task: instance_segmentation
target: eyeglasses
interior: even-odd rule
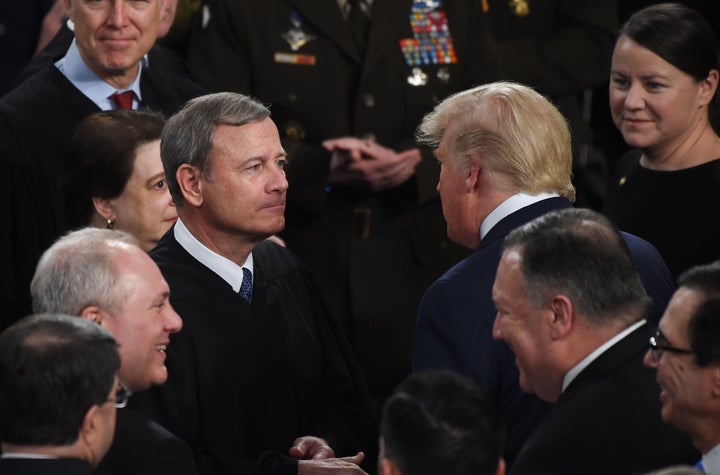
[[[691,354],[694,352],[689,349],[679,348],[672,346],[662,332],[658,329],[655,334],[649,338],[649,347],[653,361],[658,362],[663,352],[667,352],[679,354]]]
[[[108,399],[107,403],[108,402],[113,402],[116,408],[122,408],[126,407],[129,399],[132,394],[130,390],[121,385],[119,385],[114,398]]]

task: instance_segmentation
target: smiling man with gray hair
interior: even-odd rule
[[[171,342],[171,335],[182,329],[182,321],[170,304],[168,287],[157,266],[139,246],[137,240],[128,233],[104,229],[86,228],[68,234],[59,239],[42,255],[31,285],[33,307],[36,312],[62,312],[90,320],[110,331],[120,344],[121,367],[117,374],[122,387],[134,393],[166,382],[168,376],[165,365],[166,351]],[[104,460],[94,472],[100,475],[196,475],[197,471],[190,449],[177,437],[131,408],[123,408],[118,414],[115,440]]]

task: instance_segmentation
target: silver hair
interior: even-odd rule
[[[67,234],[56,241],[41,257],[31,283],[31,291],[33,311],[37,313],[61,313],[78,316],[86,306],[95,305],[112,314],[120,313],[128,292],[117,284],[119,270],[113,258],[117,248],[139,248],[137,239],[131,235],[121,231],[87,227]]]

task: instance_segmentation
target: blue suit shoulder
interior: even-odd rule
[[[675,282],[669,269],[659,252],[652,244],[637,236],[624,232],[620,232],[628,247],[631,255],[646,292],[652,301],[646,317],[652,324],[657,325],[670,299],[676,288]]]

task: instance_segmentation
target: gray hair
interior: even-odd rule
[[[241,126],[250,123],[262,121],[270,116],[270,110],[258,101],[240,94],[228,92],[204,95],[188,101],[183,108],[166,122],[161,139],[161,157],[169,189],[176,206],[181,207],[185,202],[175,173],[181,165],[188,164],[198,169],[208,180],[212,180],[209,156],[213,146],[213,134],[219,125]]]
[[[565,118],[550,101],[529,87],[511,82],[494,82],[454,94],[438,104],[432,112],[425,116],[416,133],[418,142],[437,148],[452,121],[456,132],[451,138],[451,146],[458,158],[452,165],[456,172],[463,174],[480,159],[493,185],[514,193],[523,192],[533,194],[544,192],[555,192],[571,200],[575,199],[575,190],[572,184],[572,151],[569,127]]]
[[[117,284],[119,270],[113,258],[117,248],[130,246],[139,249],[137,239],[131,235],[122,231],[92,228],[88,227],[71,232],[57,240],[41,257],[31,283],[31,291],[33,311],[37,313],[60,313],[72,315],[79,315],[83,309],[90,305],[97,305],[112,314],[120,313],[128,290],[120,288]]]
[[[522,254],[521,267],[525,292],[533,305],[539,307],[547,303],[552,296],[559,293],[566,295],[589,324],[598,327],[604,327],[621,319],[630,324],[644,317],[649,302],[627,246],[622,236],[607,218],[592,210],[568,208],[546,214],[511,232],[504,241],[504,250],[514,249]]]

